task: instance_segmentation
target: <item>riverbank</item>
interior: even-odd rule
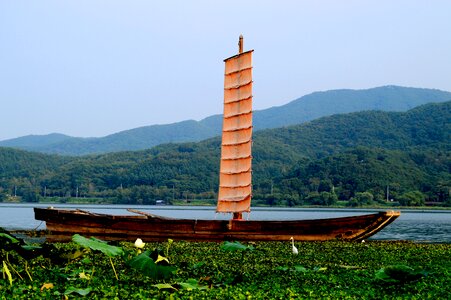
[[[262,242],[237,244],[170,242],[162,243],[147,243],[142,250],[140,261],[146,264],[145,269],[136,263],[138,252],[131,242],[115,244],[122,249],[122,254],[109,256],[72,242],[68,244],[55,244],[48,253],[52,257],[45,259],[41,256],[28,261],[28,270],[24,259],[10,252],[10,261],[17,273],[12,272],[13,282],[9,284],[7,276],[0,279],[0,298],[41,299],[66,295],[77,298],[84,294],[91,298],[176,299],[271,299],[318,298],[341,299],[345,298],[388,299],[447,299],[451,290],[451,244],[421,244],[405,242],[370,242],[360,243],[338,242],[295,242],[299,255],[293,255],[291,242]],[[155,264],[156,256],[150,263],[151,252],[161,254],[163,260]]]

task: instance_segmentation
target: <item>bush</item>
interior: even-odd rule
[[[320,193],[314,192],[311,193],[306,197],[306,201],[310,204],[314,205],[318,205],[329,206],[337,203],[338,199],[336,194],[335,193],[327,192],[324,191]]]
[[[403,194],[397,199],[402,206],[423,206],[425,203],[425,195],[419,191],[411,191]]]
[[[353,198],[359,205],[369,205],[373,204],[374,197],[372,193],[368,192],[357,192]]]

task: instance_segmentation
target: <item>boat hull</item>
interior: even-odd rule
[[[96,214],[77,210],[65,210],[49,208],[34,208],[35,218],[46,222],[46,226],[49,233],[46,240],[53,241],[69,241],[72,235],[77,233],[106,240],[125,240],[132,241],[139,237],[145,241],[164,241],[168,239],[194,241],[221,241],[226,240],[249,241],[285,241],[291,237],[301,241],[350,240],[360,240],[373,235],[395,220],[401,213],[390,211],[358,216],[326,219],[277,221],[215,220],[173,219],[155,216],[145,216]]]

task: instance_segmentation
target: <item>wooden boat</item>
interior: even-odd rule
[[[77,210],[66,210],[47,208],[35,208],[35,217],[39,220],[45,220],[47,228],[52,234],[46,238],[51,241],[59,241],[70,240],[71,236],[76,233],[108,240],[127,240],[132,241],[139,237],[145,241],[164,241],[170,238],[176,240],[203,241],[237,240],[246,241],[287,241],[293,236],[295,240],[312,241],[317,241],[338,239],[345,240],[359,240],[364,239],[374,234],[392,222],[399,216],[399,212],[382,212],[359,216],[325,219],[281,221],[235,220],[209,220],[175,219],[151,215],[116,215],[100,214]]]
[[[252,58],[253,50],[244,53],[242,36],[240,36],[238,54],[225,60],[224,99],[224,113],[221,152],[220,177],[217,207],[216,212],[233,214],[231,220],[208,220],[174,219],[138,212],[141,215],[113,215],[97,214],[79,210],[70,210],[34,208],[35,218],[46,222],[47,230],[51,233],[48,240],[68,240],[73,234],[77,233],[109,240],[132,240],[138,238],[148,241],[161,241],[169,238],[183,240],[204,240],[208,241],[231,240],[266,241],[297,239],[304,241],[340,239],[345,240],[357,240],[366,238],[376,233],[395,220],[401,213],[392,211],[376,213],[358,216],[327,219],[284,221],[255,221],[243,220],[242,212],[250,212],[252,192],[252,84]]]

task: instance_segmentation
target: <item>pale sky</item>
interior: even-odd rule
[[[416,1],[412,0],[346,1],[133,1],[92,0],[80,1],[40,1],[0,0],[0,140],[32,134],[45,134],[56,132],[78,137],[98,137],[141,126],[171,123],[189,119],[200,120],[210,115],[222,113],[224,59],[237,53],[238,36],[243,33],[245,50],[254,49],[254,109],[263,109],[284,104],[315,91],[347,88],[363,89],[386,85],[432,88],[451,91],[451,1]]]

